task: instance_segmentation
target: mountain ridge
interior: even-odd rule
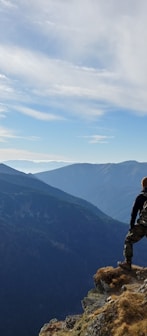
[[[22,160],[7,160],[2,163],[13,168],[17,170],[21,171],[25,173],[35,173],[47,170],[51,170],[56,169],[60,167],[63,167],[72,163],[64,161],[58,161],[52,160],[44,161]]]
[[[82,163],[84,164],[74,164],[51,171],[35,174],[35,176],[41,180],[70,194],[86,200],[99,208],[106,214],[117,220],[127,223],[130,221],[130,214],[133,203],[136,196],[141,190],[141,179],[147,175],[147,162],[142,163],[135,161],[126,161],[119,163],[97,164]]]

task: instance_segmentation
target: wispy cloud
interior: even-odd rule
[[[15,4],[11,1],[5,0],[0,0],[0,4],[5,7],[8,8],[12,8],[12,7],[16,8]]]
[[[85,109],[85,117],[94,115],[98,116],[104,114],[107,110],[107,106],[129,109],[141,115],[147,113],[147,60],[146,56],[147,50],[147,30],[146,13],[147,5],[146,1],[131,0],[119,1],[113,0],[109,2],[105,1],[77,0],[66,1],[52,0],[30,0],[21,1],[15,0],[13,14],[11,8],[13,1],[0,0],[7,9],[7,21],[3,21],[6,37],[5,42],[1,34],[0,57],[0,64],[1,80],[0,91],[2,99],[20,101],[23,105],[25,100],[34,102],[40,98],[42,106],[44,99],[49,101],[51,106],[58,97],[60,105],[59,110],[63,112],[63,99],[64,101],[64,111],[69,113],[72,105],[76,107],[76,103],[82,107],[77,110],[72,107],[71,112],[83,117],[83,104]],[[54,116],[28,110],[23,107],[26,113],[32,117],[45,120]],[[92,100],[97,104],[97,108],[89,107]],[[99,110],[99,105],[102,101],[104,109]],[[13,26],[13,32],[8,28]],[[5,75],[9,80],[3,80]],[[13,20],[16,16],[19,20]],[[55,119],[59,117],[55,115]]]
[[[39,138],[35,136],[28,136],[24,137],[17,134],[16,131],[6,128],[2,127],[0,127],[0,142],[7,142],[8,139],[22,139],[34,141],[37,141]]]
[[[126,108],[146,114],[147,112],[147,105],[146,86],[138,87],[135,82],[131,85],[129,81],[125,83],[124,78],[115,72],[98,70],[98,69],[75,66],[71,63],[68,62],[50,59],[44,55],[35,53],[31,51],[5,46],[0,46],[0,66],[1,70],[9,75],[9,79],[1,81],[0,86],[1,99],[6,100],[4,99],[23,102],[29,101],[35,102],[40,97],[42,105],[44,98],[49,100],[50,104],[54,103],[55,97],[65,99],[64,110],[70,110],[66,102],[69,98],[75,102],[77,98],[82,108],[83,98],[85,101],[85,116],[92,116],[95,111],[86,104],[94,100],[98,107],[103,100],[104,109],[100,112],[104,114],[108,104],[112,106],[117,106],[120,108]],[[77,114],[77,110],[75,110],[76,116]],[[80,115],[80,109],[79,110],[79,117]]]
[[[1,104],[0,105],[0,118],[5,118],[7,113],[7,107],[5,105]]]
[[[0,142],[5,142],[7,138],[14,138],[17,136],[12,132],[14,131],[8,130],[10,129],[0,127]]]
[[[63,118],[54,114],[49,113],[45,113],[34,109],[20,106],[16,106],[13,108],[19,112],[35,119],[41,120],[44,121],[52,121],[63,120]]]
[[[10,160],[18,160],[19,157],[19,160],[32,160],[36,161],[47,160],[64,161],[68,161],[67,158],[59,154],[60,155],[56,155],[53,153],[48,154],[39,152],[35,151],[37,152],[26,150],[13,148],[9,147],[11,148],[0,148],[0,158],[3,158],[3,161]]]
[[[73,136],[77,143],[76,157],[81,158],[80,145],[80,139],[77,139],[77,134],[86,134],[81,144],[91,148],[89,155],[90,161],[96,154],[97,146],[87,146],[87,142],[94,144],[104,144],[109,142],[110,146],[98,146],[102,159],[106,153],[108,147],[113,151],[113,137],[108,135],[120,135],[116,145],[122,147],[124,132],[120,120],[128,120],[128,128],[130,133],[129,124],[133,118],[142,126],[147,113],[147,22],[146,18],[147,6],[146,0],[65,0],[0,0],[0,118],[1,122],[0,135],[1,146],[8,147],[27,148],[28,144],[30,152],[22,150],[22,158],[60,159],[58,156],[34,153],[35,145],[34,141],[39,141],[38,148],[43,148],[44,153],[48,151],[47,143],[52,143],[53,152],[57,153],[61,140],[60,150],[67,153],[70,146],[69,157],[73,146]],[[13,153],[16,158],[21,156],[19,150]],[[7,157],[11,157],[12,151],[6,151]],[[118,150],[119,157],[123,155],[123,150]],[[1,153],[5,156],[5,150],[1,149]],[[130,150],[131,158],[135,151]],[[87,155],[86,149],[82,155]],[[102,153],[104,147],[106,152]]]
[[[110,139],[114,138],[114,136],[98,135],[91,135],[89,136],[81,136],[79,137],[88,139],[88,142],[92,144],[101,143],[99,144],[103,143],[101,144],[106,143],[108,143]]]

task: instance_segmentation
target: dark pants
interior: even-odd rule
[[[134,229],[129,230],[129,231],[126,236],[124,246],[124,256],[126,261],[130,262],[132,261],[133,253],[133,244],[137,242],[143,238],[145,236],[147,236],[147,226],[139,225],[141,224],[137,224],[132,228]]]

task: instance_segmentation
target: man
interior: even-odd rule
[[[133,244],[137,242],[143,238],[145,236],[147,236],[147,222],[142,219],[142,215],[141,212],[143,208],[145,201],[147,201],[147,177],[144,177],[141,182],[142,187],[142,191],[136,198],[132,208],[130,224],[130,229],[126,236],[124,246],[124,250],[123,252],[125,259],[123,262],[118,262],[118,266],[119,266],[124,269],[131,270],[131,266],[133,254]],[[135,223],[138,213],[139,217],[136,223],[136,225]]]

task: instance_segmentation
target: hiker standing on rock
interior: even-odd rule
[[[132,259],[133,255],[133,244],[139,241],[145,236],[147,236],[147,201],[147,177],[144,177],[141,181],[142,189],[141,193],[137,196],[133,205],[131,213],[130,228],[126,236],[124,246],[124,250],[123,252],[125,259],[123,262],[118,262],[118,266],[119,266],[124,269],[131,270]],[[135,222],[138,214],[139,214],[139,219],[138,217],[136,224]]]

